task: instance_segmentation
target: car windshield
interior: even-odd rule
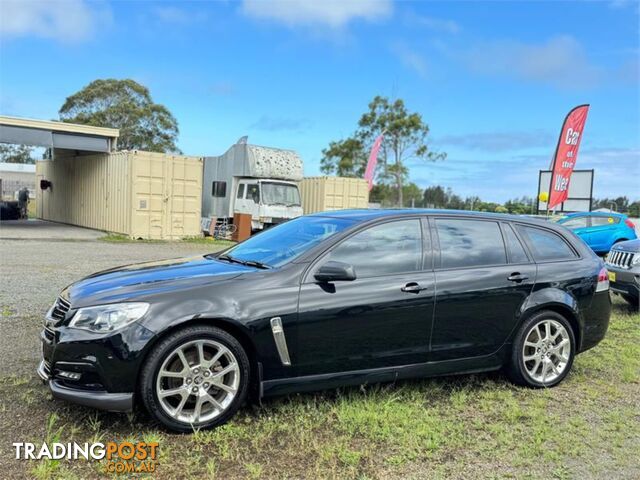
[[[353,225],[354,221],[345,219],[317,216],[306,216],[294,219],[269,229],[247,240],[225,252],[226,258],[232,261],[251,262],[257,262],[268,267],[275,267],[283,265],[304,253],[329,237]]]
[[[280,183],[262,182],[262,203],[268,205],[278,205],[278,204],[290,206],[297,206],[301,205],[298,187],[295,185]]]

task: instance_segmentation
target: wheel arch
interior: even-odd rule
[[[549,303],[540,303],[524,312],[521,319],[520,326],[528,319],[534,315],[542,311],[551,311],[564,317],[570,324],[573,330],[576,343],[576,348],[579,353],[580,349],[582,337],[581,326],[578,313],[569,304],[558,302],[551,302]]]
[[[135,396],[139,396],[140,378],[145,363],[148,357],[157,345],[165,338],[169,335],[187,327],[200,326],[216,327],[232,335],[241,345],[247,354],[250,365],[250,376],[249,380],[250,390],[249,394],[251,398],[254,394],[254,390],[259,388],[261,377],[261,368],[256,348],[248,333],[244,327],[229,319],[212,317],[208,318],[198,317],[171,324],[156,334],[146,347],[145,351],[139,362],[136,375],[136,381]]]

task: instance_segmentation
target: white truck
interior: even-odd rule
[[[213,232],[214,225],[231,224],[235,213],[251,214],[252,231],[260,230],[303,214],[298,183],[303,177],[302,161],[295,151],[251,145],[241,141],[229,148],[222,156],[204,157],[204,167],[202,205],[202,220],[203,230]]]

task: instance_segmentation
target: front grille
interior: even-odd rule
[[[65,319],[66,315],[70,308],[70,303],[62,298],[63,297],[58,297],[50,313],[51,317],[58,322]]]
[[[630,252],[626,252],[618,250],[612,250],[608,256],[606,263],[613,266],[621,268],[630,268],[636,253]]]
[[[54,341],[55,337],[55,331],[52,329],[48,327],[45,327],[44,332],[44,336],[49,343],[51,343]]]
[[[51,365],[48,361],[44,360],[43,361],[43,369],[47,376],[51,376]]]

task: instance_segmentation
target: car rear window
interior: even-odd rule
[[[608,216],[593,216],[591,220],[592,224],[592,226],[597,226],[614,225],[619,223],[620,221],[620,217]]]
[[[517,229],[527,240],[535,260],[536,261],[566,260],[576,258],[576,254],[563,238],[556,234],[550,231],[534,227],[518,225]]]
[[[587,216],[582,216],[580,217],[569,217],[565,219],[561,219],[558,223],[562,225],[567,228],[574,229],[587,227],[588,225]]]
[[[435,219],[436,227],[439,239],[441,258],[441,268],[451,268],[481,266],[506,264],[506,252],[498,222],[461,219]]]

